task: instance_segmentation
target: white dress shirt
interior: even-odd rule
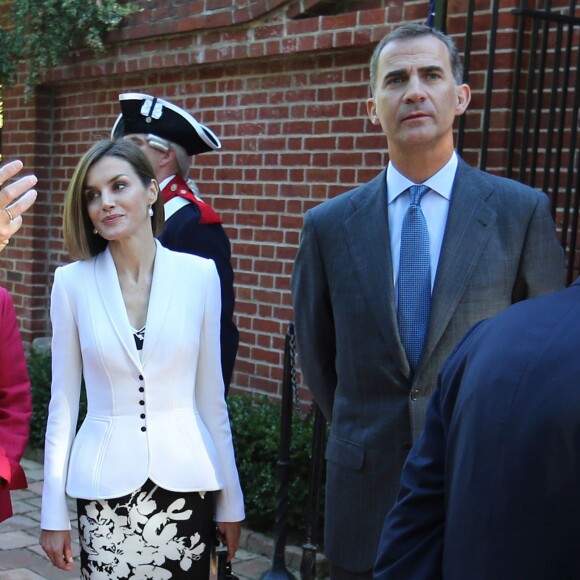
[[[421,208],[426,220],[429,233],[431,268],[431,290],[433,288],[445,230],[458,161],[455,151],[445,166],[423,183],[431,189],[422,197]],[[388,220],[395,290],[397,291],[398,283],[402,223],[410,203],[410,195],[406,190],[411,186],[420,184],[415,184],[397,170],[393,163],[389,162],[386,174],[387,188]]]

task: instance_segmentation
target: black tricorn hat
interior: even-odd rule
[[[191,115],[179,107],[162,99],[140,93],[124,93],[119,95],[121,111],[113,127],[111,137],[115,139],[131,134],[152,134],[177,144],[184,148],[187,154],[191,156],[221,148],[221,143],[218,137],[208,128],[199,122]]]

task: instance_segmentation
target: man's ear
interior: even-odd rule
[[[367,105],[367,113],[370,120],[373,125],[379,125],[380,123],[377,114],[376,107],[376,103],[374,98],[368,98],[366,103]]]
[[[160,155],[160,159],[159,163],[160,167],[166,167],[171,164],[176,164],[176,154],[174,148],[170,148],[166,151],[159,151]]]
[[[456,116],[460,116],[464,113],[468,106],[471,98],[471,94],[470,87],[466,84],[462,84],[457,86],[457,95]]]
[[[160,187],[159,184],[156,179],[152,179],[149,187],[148,200],[150,205],[153,205],[157,200],[160,191]]]

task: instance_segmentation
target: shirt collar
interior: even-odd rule
[[[448,200],[451,199],[453,184],[458,164],[458,158],[456,152],[454,151],[449,161],[436,173],[424,182],[429,188]],[[389,162],[386,173],[387,191],[387,200],[389,204],[394,201],[397,197],[411,186],[416,185],[396,169],[393,163]]]
[[[174,179],[175,175],[171,175],[163,180],[159,185],[161,191]]]

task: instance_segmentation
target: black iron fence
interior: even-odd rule
[[[580,45],[580,18],[576,14],[580,9],[577,0],[570,0],[568,4],[546,0],[541,9],[530,7],[541,3],[521,1],[519,8],[511,10],[518,23],[512,75],[511,97],[508,112],[510,119],[505,168],[505,175],[545,191],[551,199],[553,214],[566,255],[566,279],[569,284],[580,272],[580,255],[578,235],[578,225],[580,206],[580,147],[579,124],[580,89],[579,59]],[[493,131],[491,120],[494,113],[494,96],[504,89],[505,75],[496,79],[498,67],[498,24],[500,13],[500,1],[492,0],[488,58],[482,117],[482,135],[479,154],[480,167],[488,170],[488,154]],[[469,0],[467,10],[464,53],[465,81],[469,82],[473,49],[475,1]],[[462,153],[465,141],[467,118],[461,117],[458,129],[458,151]],[[436,20],[443,28],[448,17],[446,2],[439,2]]]

